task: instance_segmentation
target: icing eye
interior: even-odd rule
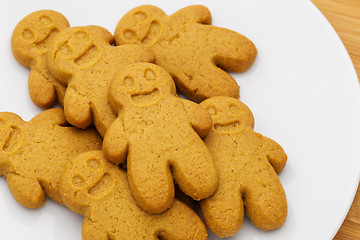
[[[147,19],[148,17],[146,13],[139,11],[141,12],[137,12],[133,15],[135,20],[139,21],[143,21]]]
[[[155,80],[156,76],[155,72],[154,71],[150,69],[146,69],[144,75],[145,73],[145,78],[150,81],[151,81]]]
[[[72,184],[77,188],[80,189],[84,188],[86,184],[85,185],[85,181],[83,177],[79,175],[75,175],[77,176],[74,176],[72,180]]]
[[[51,21],[50,17],[46,16],[41,16],[39,20],[40,20],[41,24],[46,25],[50,25],[52,23],[52,19]]]
[[[123,82],[124,86],[128,89],[132,89],[134,85],[134,81],[132,77],[127,76],[127,77],[124,78]]]
[[[232,104],[228,106],[230,107],[229,108],[230,112],[234,114],[235,115],[239,115],[241,112],[240,108],[237,106],[233,104]]]

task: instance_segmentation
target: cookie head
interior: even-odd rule
[[[148,46],[153,44],[157,42],[161,36],[162,28],[162,17],[166,15],[162,10],[154,6],[147,5],[136,8],[130,11],[122,18],[118,24],[115,32],[115,36],[117,36],[116,43],[117,45],[133,43],[143,44]]]
[[[131,105],[141,107],[149,106],[157,103],[164,95],[175,94],[175,86],[171,77],[170,74],[160,67],[150,63],[135,63],[125,68],[116,75],[109,89],[109,100],[114,110],[125,105]]]
[[[74,209],[83,209],[90,205],[91,201],[97,201],[111,193],[114,187],[114,178],[111,173],[107,168],[105,160],[103,157],[99,157],[98,151],[90,151],[79,155],[74,159],[71,162],[62,177],[62,183],[61,190],[64,194],[64,202],[67,202]]]
[[[254,124],[254,119],[253,115],[248,107],[237,99],[229,97],[220,96],[207,99],[199,104],[203,107],[208,111],[212,118],[213,122],[213,131],[218,133],[225,134],[237,133],[247,126],[253,128]]]
[[[70,76],[76,71],[90,67],[100,61],[102,56],[104,53],[104,48],[112,43],[113,39],[111,34],[104,28],[96,26],[88,26],[86,27],[74,27],[66,30],[58,34],[56,41],[52,45],[48,57],[49,66],[52,73],[60,79],[65,79]]]
[[[14,30],[12,37],[11,43],[15,58],[22,64],[27,61],[32,61],[30,60],[47,52],[50,45],[51,40],[55,38],[53,37],[62,30],[69,27],[69,24],[67,20],[64,16],[57,12],[49,10],[42,10],[30,14],[23,19],[19,23]]]

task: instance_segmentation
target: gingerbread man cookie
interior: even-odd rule
[[[0,113],[0,175],[5,176],[10,190],[16,200],[25,207],[33,208],[37,208],[44,205],[46,195],[58,203],[62,203],[58,188],[58,182],[61,174],[69,159],[85,151],[101,149],[102,139],[94,129],[81,130],[73,127],[69,127],[64,117],[63,110],[59,108],[50,109],[37,115],[30,122],[25,122],[17,115],[13,113]]]
[[[105,135],[103,145],[104,152],[108,159],[116,163],[123,163],[127,158],[127,169],[130,188],[135,199],[142,208],[151,213],[161,212],[170,207],[174,198],[174,179],[185,194],[197,200],[208,197],[216,190],[218,181],[215,167],[210,153],[199,136],[205,136],[211,127],[211,119],[208,113],[196,104],[187,100],[176,97],[175,86],[169,73],[157,65],[148,63],[135,63],[120,71],[115,77],[109,89],[109,100],[114,111],[118,113],[118,117],[112,124]]]
[[[41,10],[30,14],[20,21],[14,30],[11,41],[11,46],[14,57],[19,63],[31,69],[28,80],[29,93],[32,100],[38,107],[45,108],[49,108],[58,102],[63,106],[63,102],[66,86],[53,77],[47,67],[46,56],[51,42],[59,32],[69,27],[69,24],[66,18],[58,12],[49,10]]]
[[[244,206],[247,215],[254,224],[263,230],[271,230],[280,227],[285,221],[287,214],[287,202],[284,190],[277,175],[285,167],[287,156],[281,146],[272,140],[253,131],[254,122],[253,115],[247,106],[238,100],[228,97],[213,97],[199,104],[210,112],[213,122],[213,128],[204,140],[212,154],[219,176],[219,186],[216,192],[210,197],[200,202],[201,211],[208,227],[217,235],[223,237],[233,235],[241,228],[244,214]]]
[[[119,22],[115,31],[115,43],[118,45],[132,43],[141,44],[150,48],[156,54],[156,64],[167,70],[173,77],[177,87],[184,95],[193,100],[199,102],[209,97],[222,95],[239,98],[239,87],[236,82],[226,71],[242,72],[248,69],[253,63],[257,55],[257,51],[253,43],[244,36],[240,34],[227,29],[211,26],[211,15],[209,11],[206,7],[198,5],[186,7],[169,16],[168,16],[160,9],[154,6],[146,5],[135,8],[127,13]]]
[[[127,179],[126,172],[108,161],[104,156],[102,151],[90,151],[79,155],[70,162],[60,181],[60,189],[65,206],[74,211],[84,216],[82,231],[82,236],[84,240],[96,239],[97,240],[106,240],[110,239],[114,240],[147,239],[151,240],[162,239],[183,240],[187,239],[198,240],[203,240],[207,239],[207,230],[201,219],[194,211],[179,200],[175,200],[170,209],[160,214],[150,214],[141,209],[133,198],[130,191]]]
[[[93,121],[99,133],[103,136],[111,123],[116,117],[109,106],[107,98],[108,92],[108,86],[113,77],[116,72],[127,64],[138,62],[150,62],[154,61],[154,55],[151,51],[139,45],[112,46],[113,36],[106,29],[96,26],[88,26],[86,27],[74,27],[61,32],[53,43],[49,51],[48,58],[48,66],[54,76],[68,86],[65,94],[64,103],[65,116],[68,122],[77,127],[84,128],[90,125]]]

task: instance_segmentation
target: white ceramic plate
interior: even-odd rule
[[[241,86],[241,100],[247,104],[253,112],[256,120],[255,130],[281,143],[288,155],[288,163],[280,178],[284,186],[288,199],[289,213],[286,223],[277,231],[263,232],[257,229],[247,219],[240,233],[229,239],[285,240],[294,239],[332,239],[339,228],[350,206],[359,182],[360,164],[360,100],[358,80],[350,59],[340,39],[327,21],[310,1],[302,0],[281,0],[183,1],[99,1],[95,0],[73,1],[64,0],[55,2],[46,0],[20,1],[10,0],[1,2],[0,17],[0,111],[9,111],[17,113],[25,120],[29,120],[41,110],[32,103],[28,95],[27,84],[28,69],[21,66],[13,59],[10,47],[10,38],[15,25],[24,17],[31,12],[42,9],[51,9],[59,11],[67,17],[72,26],[99,25],[108,28],[112,33],[118,21],[126,12],[136,6],[144,4],[153,4],[159,6],[168,14],[188,5],[199,3],[207,6],[213,15],[213,25],[229,28],[248,36],[258,47],[258,57],[252,68],[245,73],[233,75]],[[0,239],[77,240],[81,239],[81,229],[82,217],[49,200],[40,210],[28,210],[18,204],[10,194],[5,180],[0,179]],[[219,239],[210,233],[210,239]]]

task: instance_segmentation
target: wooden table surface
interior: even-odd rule
[[[355,67],[358,77],[360,76],[360,0],[311,0],[325,16],[337,32],[347,49]],[[359,187],[352,205],[348,214],[337,234],[333,240],[360,240],[360,187]]]

